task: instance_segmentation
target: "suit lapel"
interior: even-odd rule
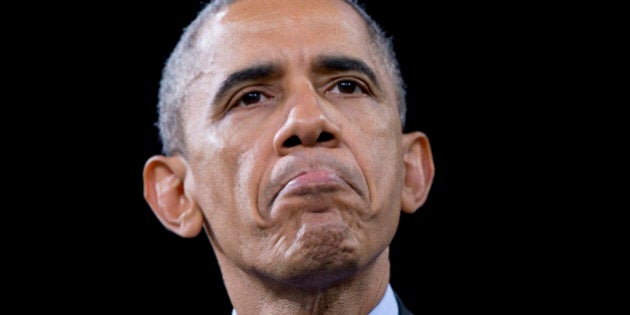
[[[406,307],[398,295],[399,294],[394,293],[398,307],[399,311],[399,315],[413,315],[413,313],[406,308]]]

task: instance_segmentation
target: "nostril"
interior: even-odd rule
[[[334,135],[328,132],[322,132],[319,136],[317,140],[317,142],[326,142],[331,140],[334,139]]]
[[[298,136],[293,135],[293,136],[290,137],[283,143],[284,147],[288,147],[288,148],[296,146],[302,143]]]

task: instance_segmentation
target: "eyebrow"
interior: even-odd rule
[[[378,81],[374,71],[364,62],[358,59],[346,56],[324,56],[317,58],[313,64],[313,68],[320,71],[327,71],[340,72],[355,71],[361,73],[365,75],[375,83],[377,87],[381,88],[380,87],[379,81]]]
[[[281,73],[281,67],[274,63],[267,63],[263,64],[255,65],[237,71],[230,74],[223,82],[215,95],[213,103],[223,98],[228,91],[237,86],[245,82],[254,81],[277,76]],[[316,58],[312,65],[315,71],[324,72],[342,72],[355,71],[363,74],[370,78],[379,89],[380,85],[376,77],[375,72],[364,62],[355,58],[339,55],[341,56],[324,56]]]
[[[269,63],[265,64],[256,65],[234,72],[227,77],[223,82],[215,95],[214,100],[218,100],[224,97],[227,92],[234,87],[245,82],[259,80],[266,78],[274,77],[280,73],[280,67],[274,64]]]

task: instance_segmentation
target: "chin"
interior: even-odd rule
[[[282,272],[284,280],[298,286],[314,288],[329,285],[358,271],[360,267],[358,240],[352,236],[347,226],[336,224],[308,226],[301,229],[294,243],[285,254],[285,264]]]

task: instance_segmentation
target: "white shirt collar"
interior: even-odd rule
[[[398,314],[399,310],[398,309],[398,305],[395,298],[393,290],[390,284],[388,284],[385,294],[379,303],[368,315],[391,315]],[[232,310],[232,315],[238,315],[235,309]]]
[[[398,311],[398,306],[393,290],[390,284],[388,284],[385,294],[379,303],[368,315],[391,315],[398,314],[399,310]]]

